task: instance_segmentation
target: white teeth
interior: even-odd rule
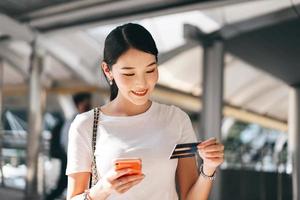
[[[145,90],[141,92],[132,91],[135,93],[141,95],[146,93],[148,91],[146,90]]]

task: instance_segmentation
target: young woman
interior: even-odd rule
[[[212,184],[212,178],[217,168],[223,161],[225,147],[213,138],[206,140],[197,146],[199,154],[203,160],[203,164],[199,173],[195,157],[174,159],[169,160],[169,156],[175,144],[191,142],[196,142],[196,138],[188,115],[180,109],[175,106],[164,105],[150,100],[150,96],[158,79],[157,57],[158,53],[155,43],[150,33],[143,27],[137,24],[130,23],[118,27],[111,31],[105,40],[104,57],[101,67],[110,85],[111,93],[111,101],[100,108],[100,113],[95,154],[98,174],[100,179],[96,185],[87,190],[91,173],[92,153],[92,130],[94,114],[92,110],[76,116],[69,131],[68,163],[66,173],[68,177],[68,188],[67,199],[85,199],[100,200],[104,199],[115,200],[178,200],[175,181],[177,180],[180,199],[185,200],[200,200],[208,198]],[[139,157],[142,161],[142,175],[129,175],[130,169],[115,170],[112,161],[117,158],[127,158],[130,157]]]

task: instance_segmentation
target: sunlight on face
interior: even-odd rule
[[[119,89],[118,97],[120,95],[127,100],[137,105],[141,105],[145,104],[148,100],[158,80],[158,72],[156,59],[154,55],[132,48],[120,56],[116,63],[112,66],[112,73],[115,81]]]

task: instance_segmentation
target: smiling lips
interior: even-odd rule
[[[138,96],[142,96],[146,95],[146,94],[148,90],[146,89],[147,90],[137,91],[132,91],[132,93]]]

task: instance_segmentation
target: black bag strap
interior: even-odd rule
[[[92,165],[92,171],[90,179],[90,187],[93,187],[98,181],[98,176],[96,163],[96,159],[94,154],[95,152],[96,147],[97,131],[99,120],[99,116],[100,108],[96,107],[98,108],[94,108],[94,116],[93,127],[92,144],[92,158],[93,156]]]

